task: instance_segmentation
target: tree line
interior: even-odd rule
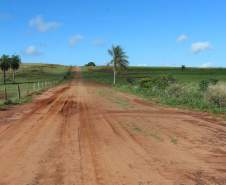
[[[4,85],[5,83],[5,71],[9,71],[7,70],[12,69],[13,71],[13,83],[15,83],[15,71],[18,70],[21,64],[21,59],[19,55],[12,55],[12,57],[11,57],[8,55],[3,54],[1,58],[0,59],[0,67],[1,69],[4,73]]]

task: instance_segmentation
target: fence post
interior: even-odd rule
[[[39,81],[38,83],[38,93],[40,89],[39,86]]]
[[[29,94],[29,85],[27,83],[27,97]]]
[[[18,99],[20,99],[20,88],[18,84]]]
[[[6,86],[4,86],[5,98],[6,101],[7,99],[7,97]]]

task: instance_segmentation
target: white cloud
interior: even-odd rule
[[[203,68],[212,67],[212,63],[204,63],[201,67]]]
[[[100,39],[96,39],[94,42],[94,46],[95,45],[99,46],[104,47],[104,41],[103,43],[104,39],[102,38],[98,38]]]
[[[75,42],[78,40],[84,40],[84,37],[81,35],[75,35],[69,38],[69,43],[71,46],[75,46],[77,44]]]
[[[178,44],[179,43],[183,42],[187,40],[187,36],[183,34],[183,35],[180,36],[177,40]]]
[[[62,23],[52,22],[45,22],[42,20],[42,16],[41,15],[37,15],[39,16],[36,16],[36,18],[30,20],[29,22],[29,26],[31,27],[35,27],[38,31],[43,32],[45,32],[51,29],[55,29],[54,30],[60,26],[62,25]]]
[[[137,66],[141,66],[146,67],[148,65],[146,64],[140,64]]]
[[[110,63],[108,61],[104,60],[102,63],[106,65],[106,64]]]
[[[208,50],[212,49],[211,44],[208,42],[196,42],[198,43],[193,43],[190,48],[190,49],[192,53],[196,53],[200,51],[207,50]]]
[[[163,66],[165,67],[169,67],[172,66],[168,63],[164,63]]]
[[[4,14],[0,13],[0,18],[3,19],[12,19],[12,16],[9,14]]]
[[[26,55],[39,56],[44,54],[42,53],[40,53],[36,52],[36,47],[34,46],[29,46],[27,49],[21,52],[22,54]]]

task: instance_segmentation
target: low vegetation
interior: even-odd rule
[[[225,118],[226,110],[226,68],[190,68],[186,67],[186,70],[181,70],[181,68],[151,67],[128,67],[128,72],[125,74],[120,72],[117,77],[118,84],[114,88],[120,91],[137,95],[145,98],[157,103],[164,105],[186,109],[191,109],[193,110],[210,112],[223,115]],[[84,76],[97,82],[112,85],[112,68],[104,66],[100,66],[98,67],[92,67],[90,71],[84,68],[83,71]]]
[[[13,80],[12,69],[9,69],[5,74],[5,85],[2,79],[3,77],[2,72],[0,72],[0,106],[16,104],[18,104],[18,102],[26,102],[31,100],[31,96],[27,96],[27,89],[30,95],[31,94],[39,95],[40,94],[47,89],[54,86],[58,84],[60,78],[64,79],[60,84],[64,83],[68,80],[70,80],[69,76],[71,75],[71,68],[69,68],[69,66],[50,64],[23,63],[17,71],[15,75],[16,79],[16,83],[13,83]],[[19,85],[21,94],[21,98],[22,99],[18,100],[18,86]],[[5,86],[7,90],[6,95],[7,93],[7,101],[5,100],[6,96],[5,98],[4,86]],[[68,70],[69,70],[67,74],[68,75],[65,75],[67,71]],[[38,89],[39,86],[39,91]]]

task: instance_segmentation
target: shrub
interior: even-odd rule
[[[199,84],[200,89],[205,92],[207,89],[209,85],[209,80],[202,80]]]
[[[152,88],[154,86],[160,89],[164,89],[166,87],[167,83],[166,81],[159,79],[157,77],[154,77],[150,78],[144,78],[139,81],[140,87],[143,88]]]
[[[212,85],[214,84],[209,85],[206,95],[207,100],[212,104],[216,105],[218,107],[222,108],[226,107],[226,83],[219,83],[215,85]]]
[[[182,72],[185,68],[185,65],[182,65],[181,68]]]
[[[211,79],[207,80],[202,80],[199,84],[200,89],[205,92],[206,92],[209,85],[212,84],[210,85],[215,85],[220,81],[217,79]]]
[[[13,105],[14,104],[12,100],[10,99],[6,99],[4,103],[4,105]]]
[[[175,77],[173,75],[169,74],[168,76],[164,77],[164,81],[165,79],[168,83],[168,85],[174,83],[176,83],[177,82]]]
[[[215,85],[220,81],[217,79],[209,79],[210,84]]]
[[[135,80],[131,78],[127,78],[127,80],[126,81],[130,84],[132,85],[135,81]]]

